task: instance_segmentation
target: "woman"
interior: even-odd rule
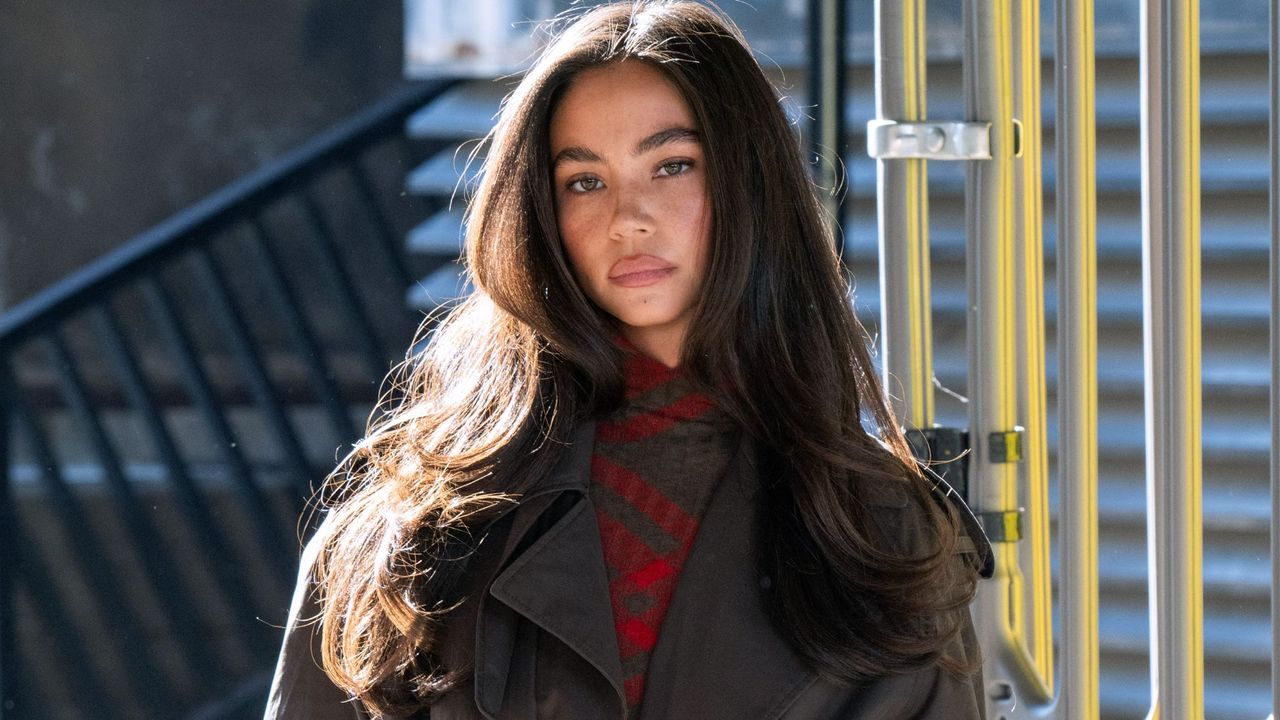
[[[434,329],[429,347],[406,364],[401,396],[330,479],[336,500],[305,554],[266,718],[430,717],[436,720],[491,718],[982,718],[980,668],[967,606],[989,549],[962,503],[947,501],[914,461],[881,395],[801,153],[774,92],[732,23],[700,4],[645,2],[592,9],[557,37],[505,102],[469,213],[465,258],[477,291]]]

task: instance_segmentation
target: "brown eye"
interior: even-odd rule
[[[584,177],[569,182],[566,187],[572,192],[589,192],[598,189],[602,184],[599,178],[591,177]]]
[[[659,167],[658,175],[663,176],[672,176],[681,174],[687,171],[692,166],[692,162],[685,160],[678,160],[665,163]]]

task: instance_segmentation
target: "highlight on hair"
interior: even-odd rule
[[[327,482],[332,502],[313,574],[320,598],[323,666],[334,682],[360,699],[373,714],[409,714],[455,686],[468,669],[444,667],[433,652],[443,616],[462,599],[458,592],[478,534],[550,470],[576,423],[622,402],[621,354],[611,337],[610,318],[592,304],[574,280],[558,235],[551,181],[548,127],[557,100],[579,71],[615,62],[651,62],[679,89],[702,131],[712,212],[709,272],[680,359],[687,373],[742,423],[763,452],[760,571],[775,580],[765,601],[774,621],[800,655],[828,678],[850,683],[935,662],[957,673],[977,666],[942,654],[966,620],[977,571],[954,558],[960,523],[953,508],[934,502],[877,382],[844,273],[798,144],[774,91],[733,22],[700,2],[647,1],[603,6],[584,12],[557,35],[504,102],[467,215],[464,261],[476,291],[439,321],[423,323],[424,349],[410,354],[395,375],[396,392]],[[908,547],[907,537],[931,538]]]

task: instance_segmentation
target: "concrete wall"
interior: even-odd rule
[[[271,160],[335,121],[361,108],[402,82],[401,3],[354,0],[282,0],[265,3],[217,3],[177,0],[106,3],[78,0],[54,3],[22,1],[7,3],[0,17],[0,309],[8,307],[219,187]]]

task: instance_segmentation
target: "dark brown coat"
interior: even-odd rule
[[[448,667],[475,667],[474,676],[431,708],[431,720],[532,720],[536,718],[622,720],[624,707],[622,674],[598,526],[587,491],[594,425],[585,422],[554,472],[500,520],[481,544],[468,576],[474,590],[444,625],[439,652]],[[746,439],[712,496],[674,594],[651,659],[640,714],[646,720],[685,719],[712,720],[904,720],[970,720],[984,718],[981,674],[959,681],[935,666],[850,688],[822,678],[802,662],[767,618],[760,591],[770,580],[759,576],[752,549],[756,538],[753,498],[757,484],[752,441]],[[308,568],[316,550],[314,541],[307,547],[264,720],[350,720],[369,716],[329,681],[318,665],[318,627],[298,620],[316,615]],[[949,651],[960,658],[977,652],[971,624]],[[884,513],[904,515],[901,527],[909,528],[905,502],[884,498]],[[966,536],[960,546],[971,553],[975,546]]]

